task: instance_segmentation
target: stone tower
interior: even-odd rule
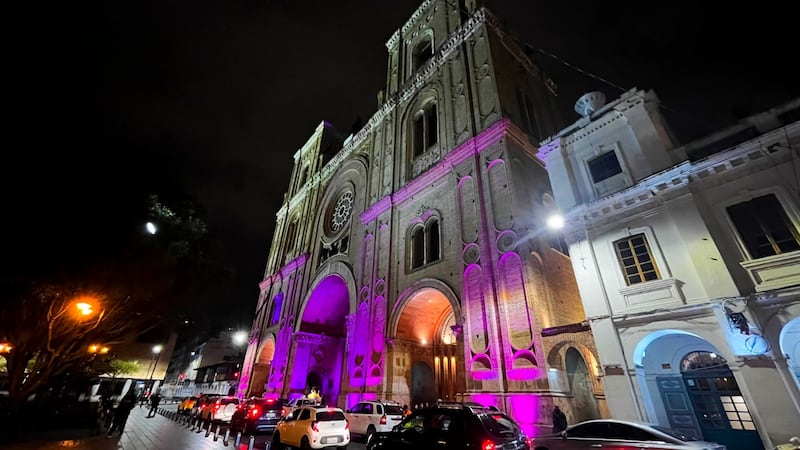
[[[557,402],[575,420],[600,416],[606,406],[597,370],[596,355],[562,237],[547,230],[544,221],[555,209],[546,171],[536,157],[536,142],[558,130],[553,84],[490,13],[477,2],[426,0],[386,44],[389,58],[387,84],[378,110],[357,133],[341,140],[334,129],[323,122],[296,156],[291,183],[280,212],[254,321],[240,392],[294,398],[318,387],[325,402],[347,408],[364,398],[392,399],[412,406],[441,400],[474,401],[497,406],[514,416],[529,433],[549,428],[552,405]]]

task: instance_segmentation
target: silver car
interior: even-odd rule
[[[533,439],[531,446],[533,450],[583,450],[603,448],[626,449],[681,450],[725,450],[726,446],[709,442],[692,440],[675,431],[652,424],[629,421],[605,419],[582,422],[571,427],[559,434],[541,436]]]

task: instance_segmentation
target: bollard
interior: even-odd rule
[[[213,441],[216,442],[218,441],[218,437],[220,430],[220,424],[218,424],[214,432]]]
[[[236,436],[234,442],[234,447],[238,448],[241,442],[242,433],[239,431]]]
[[[250,435],[249,438],[248,446],[248,450],[253,450],[255,441],[255,439],[253,435]]]
[[[223,444],[224,446],[228,446],[230,434],[230,428],[226,429],[223,440]]]
[[[208,423],[207,431],[206,429],[205,437],[208,437],[210,435],[212,426],[212,424],[210,420]]]

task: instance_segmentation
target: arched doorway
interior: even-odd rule
[[[754,450],[763,449],[763,445],[750,415],[748,406],[726,361],[715,347],[700,336],[680,330],[662,330],[648,336],[637,345],[634,355],[634,362],[644,398],[651,420],[663,426],[674,429],[692,438],[724,444],[730,450]]]
[[[260,349],[253,367],[252,378],[250,385],[250,395],[261,396],[265,391],[269,372],[275,351],[275,340],[273,335],[269,335],[264,341]]]
[[[586,420],[599,418],[600,415],[596,399],[594,395],[590,372],[586,364],[584,359],[577,349],[571,347],[566,350],[565,359],[566,371],[569,385],[573,398],[573,408],[574,420],[577,422]]]
[[[350,312],[350,302],[347,284],[340,276],[334,274],[328,276],[316,285],[305,305],[294,340],[295,348],[290,388],[290,397],[306,395],[313,387],[317,387],[324,403],[335,406],[338,400],[342,376],[346,333],[346,317]]]
[[[800,317],[796,317],[784,326],[781,331],[779,341],[781,352],[786,358],[790,369],[799,388],[800,388]]]
[[[415,291],[400,303],[392,329],[394,333],[394,346],[393,371],[395,375],[393,383],[395,399],[410,405],[432,403],[439,399],[447,401],[459,400],[465,390],[463,354],[463,345],[459,346],[460,337],[456,334],[459,310],[454,310],[452,302],[441,290],[430,287],[425,287]]]

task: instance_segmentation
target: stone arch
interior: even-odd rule
[[[564,362],[566,353],[569,348],[573,348],[577,350],[591,370],[593,374],[597,374],[599,370],[598,355],[590,348],[582,344],[572,340],[565,340],[559,342],[550,349],[547,358],[547,364],[549,368],[554,368],[558,370],[566,370]]]
[[[414,297],[420,291],[424,289],[431,289],[439,291],[448,301],[454,313],[456,325],[462,323],[463,317],[460,302],[454,291],[443,281],[435,279],[423,279],[414,283],[406,289],[400,294],[391,311],[387,333],[387,337],[395,337],[397,334],[397,327],[404,308]]]
[[[436,43],[434,39],[434,31],[430,28],[426,28],[419,33],[413,44],[409,45],[409,68],[410,66],[409,76],[411,76],[429,61],[432,59],[436,52]],[[425,47],[429,47],[427,55],[421,55],[420,53],[426,50]]]
[[[275,350],[275,335],[269,332],[264,338],[259,346],[258,354],[256,358],[256,364],[270,364],[274,356]]]
[[[727,421],[734,421],[729,414],[719,416],[719,425],[709,419],[721,411],[730,411],[722,405],[727,400],[733,403],[733,397],[741,401],[745,411],[749,408],[746,395],[739,388],[736,375],[725,362],[733,360],[727,348],[720,349],[700,335],[677,329],[667,329],[649,333],[637,344],[632,355],[644,405],[650,422],[673,429],[691,438],[718,442],[733,450],[760,448],[761,441],[752,419],[748,416],[748,428],[742,428],[742,421],[739,429],[726,428]],[[688,355],[708,355],[707,359],[718,359],[723,363],[687,371],[682,370],[682,364]]]
[[[349,303],[349,314],[355,313],[357,306],[357,295],[355,279],[349,266],[341,261],[330,261],[323,265],[318,272],[314,280],[311,284],[306,294],[296,315],[300,319],[295,321],[294,326],[294,331],[299,332],[303,316],[309,300],[318,286],[328,277],[332,275],[340,277],[346,285],[348,293]]]

